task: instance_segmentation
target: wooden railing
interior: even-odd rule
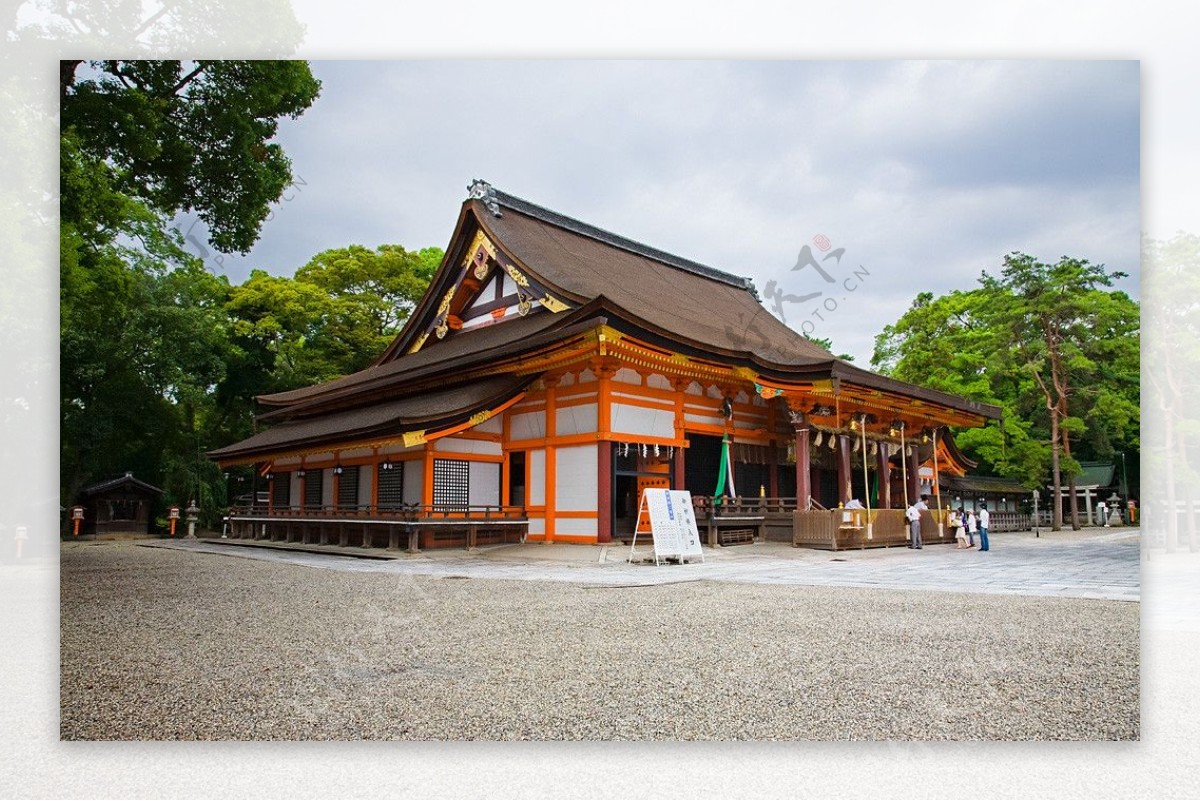
[[[525,520],[525,510],[524,506],[502,505],[490,505],[403,504],[394,506],[374,506],[370,505],[278,507],[260,505],[231,507],[230,518],[267,518],[283,520],[318,519],[326,521],[337,519],[343,519],[355,522],[368,522],[375,520],[388,523],[421,521],[421,522],[478,520],[482,521]]]
[[[797,546],[835,550],[851,548],[886,547],[907,545],[909,541],[908,522],[903,509],[851,509],[839,508],[828,510],[797,511],[793,513],[793,544]],[[938,514],[935,510],[922,512],[921,519],[922,543],[929,544],[952,542],[955,535],[943,524],[949,512],[942,512],[943,527],[940,531],[937,524]]]
[[[398,506],[372,506],[272,507],[257,505],[231,508],[225,523],[228,533],[236,539],[273,540],[305,544],[399,548],[402,535],[406,535],[409,551],[416,552],[422,548],[463,546],[471,549],[480,543],[524,541],[529,526],[524,506],[484,505],[407,504]]]

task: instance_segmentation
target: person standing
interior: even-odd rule
[[[985,503],[981,505],[979,516],[980,551],[988,551],[989,547],[988,530],[989,530],[990,514]]]
[[[916,519],[913,530],[914,534],[913,539],[915,548],[919,549],[923,548],[923,543],[921,537],[921,513],[929,509],[927,502],[929,497],[927,494],[923,494],[918,501],[913,505],[916,512]]]
[[[906,512],[910,533],[910,542],[907,547],[912,548],[921,548],[920,521],[920,512],[917,507],[917,502],[907,508]]]
[[[958,510],[951,510],[948,524],[956,540],[956,549],[967,549],[967,542],[964,511],[961,506]]]
[[[977,531],[977,519],[974,510],[967,512],[966,523],[968,542],[968,548],[976,548],[975,539],[975,535]]]

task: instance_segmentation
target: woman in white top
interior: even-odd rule
[[[963,516],[963,510],[961,507],[957,510],[951,510],[949,518],[948,524],[956,540],[956,549],[963,549],[967,548],[967,543],[965,526],[965,522]]]
[[[977,519],[973,510],[967,513],[966,522],[967,534],[969,543],[968,548],[975,548],[975,536],[977,529]]]

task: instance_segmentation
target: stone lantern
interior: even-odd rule
[[[1105,524],[1107,526],[1119,526],[1123,525],[1120,509],[1120,499],[1115,490],[1107,500],[1108,510],[1108,519]]]
[[[186,510],[188,529],[187,537],[191,538],[195,538],[195,527],[200,510],[194,499],[190,501]]]

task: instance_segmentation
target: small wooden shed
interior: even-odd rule
[[[146,536],[154,533],[154,508],[165,491],[134,477],[131,472],[126,472],[123,476],[95,484],[81,490],[81,504],[85,510],[81,534],[94,535],[99,538],[133,536]]]

